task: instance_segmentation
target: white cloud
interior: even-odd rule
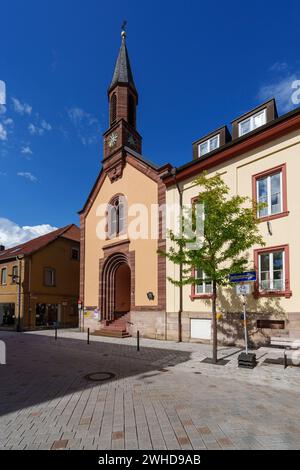
[[[7,176],[7,173],[0,171],[0,176]]]
[[[295,74],[290,74],[282,79],[282,77],[272,81],[271,83],[263,85],[259,91],[258,96],[259,100],[264,101],[269,99],[275,97],[277,104],[278,109],[281,113],[285,113],[291,110],[296,107],[292,100],[292,96],[295,90],[292,85],[295,80],[300,79],[300,73],[298,76]]]
[[[29,133],[32,135],[43,135],[44,133],[44,129],[42,129],[37,126],[36,126],[32,123],[31,122],[28,126]]]
[[[20,226],[8,219],[4,218],[0,218],[0,243],[4,245],[7,248],[9,248],[28,241],[32,239],[50,232],[57,229],[49,224],[44,224],[33,226]]]
[[[88,112],[87,114],[83,109],[76,107],[72,107],[74,108],[70,108],[67,112],[68,112],[69,117],[74,124],[77,124],[81,122],[84,117],[88,116]]]
[[[28,126],[29,133],[32,135],[37,135],[41,136],[44,135],[45,131],[49,131],[52,130],[52,126],[47,122],[44,120],[42,120],[40,126],[32,123],[31,122]]]
[[[0,115],[2,115],[6,113],[6,106],[2,105],[0,105]]]
[[[33,154],[33,153],[29,145],[25,145],[27,146],[23,146],[21,149],[21,153],[24,154],[29,155]]]
[[[52,126],[44,120],[42,120],[41,125],[42,128],[48,131],[50,131],[52,128]]]
[[[36,182],[38,181],[37,177],[35,177],[32,173],[28,172],[18,172],[17,175],[21,177],[23,177],[31,181],[32,182]]]
[[[280,61],[273,63],[269,70],[272,71],[281,72],[288,69],[289,68],[287,63],[285,62],[278,62]]]
[[[7,139],[7,132],[3,124],[1,122],[0,125],[0,141],[6,141]]]
[[[23,103],[19,100],[18,99],[13,97],[12,100],[14,106],[14,110],[19,114],[23,115],[26,114],[30,115],[32,111],[32,106],[31,106],[27,103]]]
[[[98,120],[94,116],[89,113],[78,107],[74,107],[67,110],[68,115],[70,120],[76,129],[78,134],[78,136],[83,145],[88,145],[93,144],[97,142],[100,131],[100,126]]]
[[[3,120],[3,124],[8,125],[6,126],[10,126],[11,124],[11,127],[14,123],[13,119],[9,118],[7,118]]]

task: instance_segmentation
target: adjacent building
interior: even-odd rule
[[[22,244],[6,250],[2,245],[0,249],[0,328],[13,328],[30,329],[50,327],[56,325],[63,327],[78,325],[78,309],[77,305],[79,294],[80,250],[80,235],[79,228],[72,224]]]
[[[300,146],[300,108],[278,118],[275,100],[270,100],[232,122],[232,133],[224,126],[195,141],[193,145],[193,160],[175,170],[175,175],[167,175],[164,179],[167,189],[167,203],[172,204],[179,201],[181,195],[184,204],[190,204],[201,190],[195,183],[195,177],[205,170],[209,176],[219,173],[230,188],[231,194],[246,196],[258,202],[263,202],[267,205],[257,214],[260,220],[259,227],[266,245],[262,247],[254,246],[249,253],[249,268],[257,271],[257,282],[253,285],[252,292],[248,297],[248,313],[250,337],[255,344],[268,342],[270,336],[277,334],[300,338],[300,291],[298,282],[300,254],[299,239],[300,207],[298,195],[298,181]],[[182,292],[182,340],[211,340],[211,307],[212,287],[204,272],[195,272],[195,276],[203,282],[194,286],[184,286]],[[224,343],[237,344],[243,337],[243,323],[241,318],[242,304],[233,287],[219,289],[219,337]],[[167,281],[167,311],[169,339],[175,339],[178,335],[178,313],[180,309],[180,289]],[[167,262],[167,275],[179,279],[179,271],[172,263]]]

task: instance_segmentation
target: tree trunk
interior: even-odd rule
[[[213,343],[213,363],[216,364],[217,362],[217,327],[216,308],[216,303],[217,293],[216,282],[217,281],[213,280],[213,288],[212,307],[212,323]]]

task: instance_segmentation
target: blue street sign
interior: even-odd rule
[[[256,271],[249,271],[247,272],[230,274],[229,277],[229,281],[232,283],[248,282],[252,282],[256,281]]]

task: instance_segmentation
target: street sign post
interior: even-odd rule
[[[248,353],[248,342],[247,323],[246,300],[246,296],[251,293],[251,282],[256,282],[256,271],[250,271],[242,273],[234,274],[230,274],[229,279],[230,283],[236,283],[236,292],[238,295],[242,295],[243,301],[243,318],[244,326],[245,348],[245,353],[241,353],[238,359],[239,367],[252,368],[256,366],[256,355],[252,353]]]
[[[248,271],[240,273],[233,273],[229,275],[229,279],[230,283],[238,283],[236,287],[236,293],[243,296],[243,318],[244,324],[245,344],[246,354],[248,354],[248,340],[247,333],[246,310],[246,295],[249,295],[251,290],[250,288],[250,284],[243,284],[256,281],[256,271]]]
[[[251,289],[250,284],[237,284],[236,287],[236,294],[241,295],[249,295],[251,293]]]

